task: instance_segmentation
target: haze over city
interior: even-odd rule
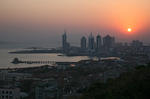
[[[1,0],[0,3],[0,41],[6,41],[23,42],[30,43],[28,42],[45,43],[49,43],[56,45],[60,44],[61,40],[60,38],[63,33],[64,29],[66,29],[71,43],[78,45],[82,35],[88,36],[92,32],[96,36],[98,31],[100,35],[105,36],[108,34],[116,37],[120,41],[130,41],[134,39],[138,39],[144,41],[145,43],[149,43],[150,30],[149,25],[150,27],[150,6],[149,8],[150,0],[54,0],[56,1],[48,0]],[[133,31],[128,32],[129,27]]]
[[[150,38],[150,0],[0,0],[0,99],[150,99]]]

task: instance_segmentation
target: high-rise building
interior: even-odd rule
[[[66,48],[67,44],[67,38],[66,31],[64,31],[64,34],[62,36],[62,46],[63,50]]]
[[[97,35],[96,40],[96,48],[99,49],[101,48],[102,44],[101,36],[99,35]]]
[[[88,47],[91,51],[92,50],[95,48],[95,43],[94,38],[92,34],[93,33],[91,33],[88,39]]]
[[[103,40],[103,46],[108,49],[114,46],[115,42],[115,38],[108,35],[104,37]]]
[[[83,36],[81,39],[81,49],[86,49],[86,37]]]
[[[67,38],[66,31],[64,31],[64,34],[62,36],[62,48],[64,52],[68,51],[69,47],[70,49],[70,45],[67,41]]]

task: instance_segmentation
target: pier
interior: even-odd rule
[[[76,64],[79,62],[62,62],[48,61],[22,61],[17,58],[13,58],[15,59],[11,62],[14,64],[42,64],[53,65],[57,66],[55,65],[62,66],[71,66]]]
[[[17,58],[13,58],[15,59],[11,62],[14,64],[18,64],[22,63],[27,64],[56,64],[56,62],[54,61],[22,61]]]

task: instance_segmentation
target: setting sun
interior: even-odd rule
[[[132,29],[130,28],[128,28],[128,32],[132,32]]]

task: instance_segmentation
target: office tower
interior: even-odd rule
[[[86,49],[86,37],[83,36],[81,39],[81,49]]]
[[[67,44],[67,38],[66,31],[64,31],[64,34],[62,36],[62,48],[65,49]]]
[[[115,38],[108,35],[104,37],[103,40],[103,44],[104,48],[107,48],[108,49],[114,46],[115,42]]]
[[[95,44],[94,38],[92,34],[93,33],[91,33],[88,39],[88,46],[89,50],[93,50],[95,47],[94,48]]]
[[[70,49],[70,45],[67,41],[67,38],[66,31],[64,31],[64,34],[62,36],[62,48],[64,52],[68,51],[69,47]]]
[[[101,36],[99,35],[97,35],[96,40],[96,48],[99,49],[101,48],[102,44]]]

